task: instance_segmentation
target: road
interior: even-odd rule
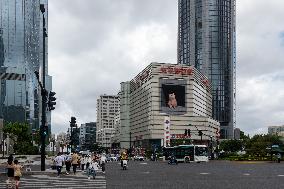
[[[80,173],[80,172],[75,175],[71,174],[70,175],[66,175],[64,174],[59,177],[56,176],[56,174],[42,175],[25,175],[21,178],[20,183],[20,189],[66,189],[64,188],[73,189],[105,189],[106,187],[106,181],[105,176],[100,170],[95,179],[88,179],[87,175],[84,173]],[[0,189],[2,189],[6,188],[7,184],[6,183],[7,178],[2,176],[1,178],[0,176]]]
[[[215,161],[212,161],[208,163],[191,163],[189,164],[181,163],[177,165],[169,165],[165,162],[136,162],[130,161],[129,164],[128,171],[121,170],[120,165],[116,162],[108,163],[106,169],[107,188],[110,189],[167,189],[213,189],[217,188],[220,189],[284,189],[284,163],[279,164],[275,163],[261,162],[247,162],[243,163],[239,162]]]
[[[168,165],[167,162],[153,162],[149,161],[141,162],[130,161],[127,170],[122,170],[119,162],[113,162],[107,163],[106,170],[106,174],[99,172],[97,178],[94,180],[89,180],[85,174],[79,173],[76,176],[72,175],[64,175],[59,178],[57,178],[55,174],[51,175],[24,175],[21,179],[21,188],[28,189],[36,188],[39,189],[51,188],[55,189],[58,188],[62,189],[65,188],[74,189],[78,188],[82,189],[87,188],[93,188],[124,189],[208,189],[284,189],[284,163],[256,162],[240,162],[218,161],[213,161],[206,163],[191,163],[189,164],[181,163],[177,165]],[[5,188],[5,183],[6,177],[0,175],[0,189]]]

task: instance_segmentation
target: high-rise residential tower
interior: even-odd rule
[[[234,137],[233,131],[236,123],[236,109],[235,111],[236,102],[235,98],[236,92],[236,24],[236,4],[235,0],[179,0],[178,3],[178,45],[178,63],[180,64],[193,65],[209,78],[209,79],[212,84],[212,90],[213,118],[219,121],[221,126],[221,138],[226,138],[233,139]]]
[[[96,137],[97,143],[103,147],[111,147],[111,139],[113,136],[115,132],[115,118],[120,109],[120,103],[119,96],[117,95],[101,95],[99,99],[97,99],[97,121],[96,128],[97,126]]]
[[[43,23],[42,14],[40,10],[40,4],[45,4],[45,10],[46,28],[48,31],[47,21],[48,17],[47,13],[48,9],[47,8],[48,0],[0,0],[0,79],[1,83],[0,92],[0,118],[4,119],[4,121],[13,122],[28,122],[32,128],[38,128],[40,124],[41,114],[40,116],[41,102],[40,91],[37,80],[33,71],[38,71],[41,73],[43,58]],[[51,90],[51,78],[46,70],[45,76],[46,78],[46,89]],[[48,67],[47,60],[47,41],[46,44],[46,68]],[[47,119],[50,125],[50,113],[47,114]]]

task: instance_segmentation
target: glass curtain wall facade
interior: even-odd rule
[[[46,10],[47,13],[47,0],[0,0],[0,79],[1,83],[0,94],[0,117],[9,122],[28,122],[31,126],[31,128],[39,128],[40,120],[40,114],[41,102],[40,91],[37,80],[33,71],[40,71],[41,69],[43,53],[42,40],[42,14],[40,11],[40,3],[45,4]],[[45,17],[47,22],[48,17],[46,12]],[[46,52],[46,66],[47,64],[47,50]],[[47,83],[51,83],[51,79],[48,79]],[[45,75],[47,76],[47,71]]]
[[[221,138],[227,138],[232,139],[234,136],[233,132],[236,122],[236,102],[235,98],[236,90],[236,33],[235,28],[236,8],[236,4],[235,0],[179,0],[178,5],[178,23],[178,55],[177,59],[179,64],[193,65],[209,78],[212,84],[213,108],[213,118],[219,121],[221,125]]]

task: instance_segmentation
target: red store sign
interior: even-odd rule
[[[190,138],[190,136],[186,136],[183,134],[171,134],[171,139],[181,139]]]
[[[163,73],[170,74],[174,74],[189,75],[193,75],[193,68],[188,68],[176,67],[166,66],[168,67],[162,66],[160,69],[160,71]]]

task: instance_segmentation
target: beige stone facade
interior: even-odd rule
[[[193,67],[173,64],[156,63],[152,63],[130,81],[129,95],[128,102],[125,102],[124,106],[127,105],[128,111],[124,110],[119,117],[130,117],[127,121],[124,119],[121,123],[121,127],[125,127],[125,121],[129,123],[129,133],[127,133],[132,146],[140,146],[145,147],[153,145],[151,144],[163,145],[164,135],[164,120],[165,116],[169,116],[170,120],[170,132],[172,140],[178,138],[182,138],[186,128],[191,130],[191,137],[186,137],[193,142],[200,143],[201,136],[198,136],[198,130],[202,130],[203,133],[202,138],[203,142],[211,140],[217,140],[219,134],[220,126],[219,122],[212,119],[212,106],[211,85],[205,76]],[[119,138],[125,138],[121,132]],[[129,113],[129,116],[125,116],[123,112]],[[122,93],[126,93],[124,90]]]

